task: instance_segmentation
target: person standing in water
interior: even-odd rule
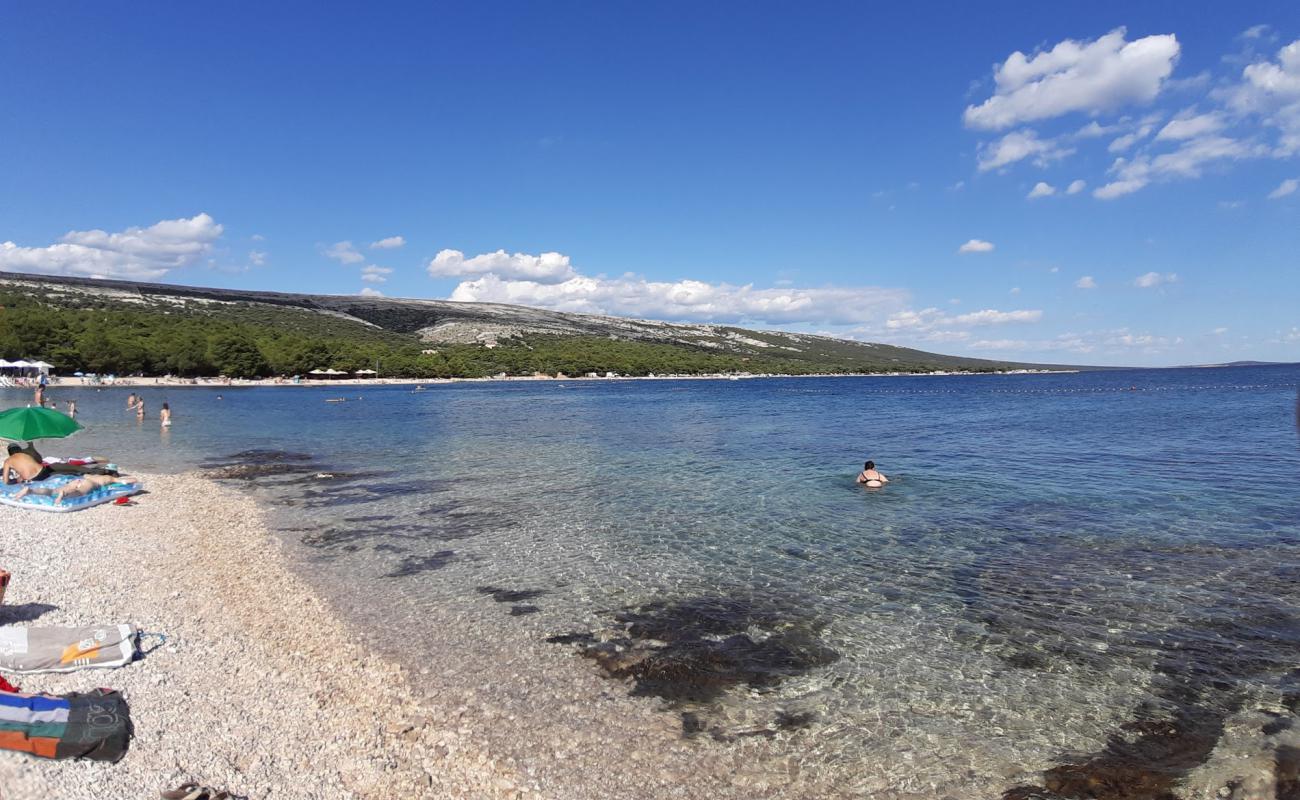
[[[67,415],[71,418],[75,419],[77,411],[76,406],[76,400],[68,400],[67,403]]]
[[[171,412],[168,403],[164,402],[161,407],[160,414],[161,427],[171,427]]]
[[[877,470],[873,461],[869,460],[865,462],[863,470],[856,478],[856,483],[864,485],[869,488],[880,488],[890,480]]]
[[[137,397],[135,393],[130,393],[127,399],[127,410],[130,411],[134,410],[137,402]]]
[[[135,407],[137,420],[143,420],[145,416],[145,404],[142,397],[137,399]]]

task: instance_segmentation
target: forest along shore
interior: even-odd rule
[[[77,626],[127,622],[168,635],[167,643],[121,669],[9,677],[26,692],[64,693],[106,687],[121,691],[129,704],[136,737],[120,763],[52,761],[0,750],[0,782],[5,800],[148,797],[191,780],[253,798],[521,797],[539,789],[509,766],[496,763],[454,728],[410,697],[403,671],[354,642],[349,630],[290,568],[255,504],[199,476],[144,475],[147,492],[129,506],[108,505],[70,514],[40,513],[0,506],[0,566],[14,575],[0,612],[0,624]]]

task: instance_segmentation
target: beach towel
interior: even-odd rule
[[[79,758],[102,761],[118,761],[126,754],[132,732],[128,705],[120,693],[106,689],[97,689],[87,693],[72,693],[60,696],[0,692],[0,749],[19,751],[46,758]]]
[[[16,498],[16,494],[23,488],[23,484],[0,485],[0,504],[32,510],[51,512],[72,512],[111,502],[119,498],[136,494],[144,488],[139,482],[131,485],[113,484],[94,490],[80,497],[66,498],[62,504],[56,504],[53,495],[44,495],[30,494],[22,498]],[[56,489],[64,484],[76,480],[78,476],[57,474],[32,485],[47,488]]]
[[[132,623],[92,627],[44,627],[0,626],[0,670],[13,673],[26,674],[42,672],[70,672],[85,668],[112,668],[121,666],[133,660],[137,651],[138,631]]]

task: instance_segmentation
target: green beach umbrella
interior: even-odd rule
[[[54,410],[37,407],[12,408],[0,413],[0,438],[16,441],[28,441],[45,438],[63,438],[81,429],[81,425],[66,415]]]

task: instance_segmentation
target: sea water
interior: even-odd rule
[[[107,453],[128,470],[203,468],[265,502],[296,559],[376,646],[413,666],[440,664],[440,681],[470,680],[496,663],[602,680],[695,747],[831,775],[844,796],[1035,796],[1028,787],[1048,785],[1068,797],[1084,783],[1158,787],[1198,779],[1225,753],[1280,746],[1300,707],[1300,367],[1280,366],[1009,376],[502,382],[379,387],[143,388],[150,417],[141,424],[124,407],[127,390],[53,389],[55,400],[76,399],[85,432],[46,449],[65,455]],[[862,489],[852,480],[868,457],[892,480],[883,490]],[[175,425],[161,430],[155,415],[162,401],[172,404]],[[779,795],[785,770],[772,767],[770,784]]]

